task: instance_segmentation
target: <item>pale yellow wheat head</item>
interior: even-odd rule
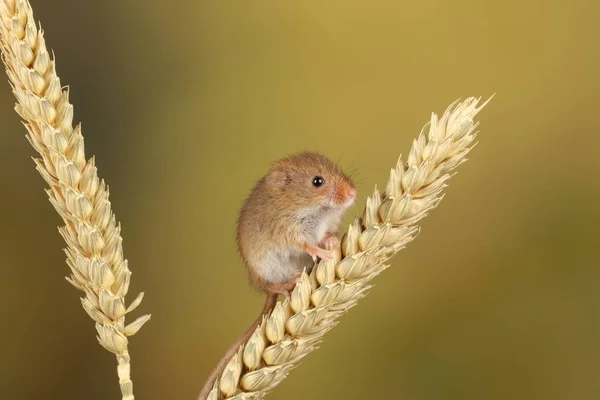
[[[288,301],[280,302],[230,361],[208,395],[209,400],[228,399],[245,400],[262,398],[273,388],[283,380],[298,361],[316,348],[325,333],[336,326],[338,318],[365,296],[371,287],[370,281],[388,267],[386,262],[416,236],[419,229],[417,223],[436,207],[443,197],[442,193],[454,169],[464,162],[475,141],[477,124],[472,119],[488,102],[478,106],[480,99],[469,98],[462,102],[452,104],[439,120],[435,113],[414,142],[406,161],[400,158],[391,172],[385,191],[382,195],[376,188],[371,196],[367,198],[362,218],[357,218],[349,227],[333,260],[319,262],[309,276],[304,273]]]
[[[130,378],[130,362],[127,337],[135,334],[150,317],[146,315],[125,326],[125,315],[137,307],[142,300],[143,292],[127,307],[124,298],[128,291],[131,273],[124,258],[119,226],[111,209],[108,187],[98,176],[93,158],[86,160],[80,125],[73,128],[73,107],[69,102],[67,89],[63,89],[55,70],[55,62],[46,47],[42,30],[37,28],[29,2],[25,0],[0,0],[0,42],[4,64],[17,102],[15,109],[23,119],[28,132],[27,138],[41,157],[34,160],[39,172],[49,185],[47,192],[51,202],[66,224],[59,229],[66,243],[67,262],[72,273],[67,279],[71,284],[85,293],[81,300],[84,309],[95,322],[100,344],[116,355],[118,362],[118,372],[123,399],[130,400],[134,398],[132,382]]]

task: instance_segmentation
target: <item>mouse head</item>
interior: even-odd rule
[[[344,209],[348,207],[354,202],[356,195],[356,189],[351,179],[334,163],[323,155],[313,152],[303,152],[283,159],[274,163],[265,179],[275,197],[282,203],[292,207],[305,208],[316,207],[321,208]]]

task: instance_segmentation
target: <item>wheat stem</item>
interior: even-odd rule
[[[245,400],[262,398],[285,378],[295,363],[315,349],[325,333],[336,326],[338,318],[365,296],[371,287],[370,281],[388,267],[386,262],[415,237],[419,229],[417,223],[439,204],[452,171],[466,160],[466,156],[474,144],[477,125],[472,119],[487,103],[477,106],[481,99],[469,98],[460,103],[454,102],[444,113],[440,120],[434,113],[413,144],[405,163],[401,158],[391,171],[384,195],[376,189],[368,199],[361,219],[357,217],[344,236],[334,260],[319,262],[310,275],[304,273],[288,301],[281,302],[256,330],[249,340],[228,363],[206,398],[210,400],[227,399]]]
[[[38,171],[50,186],[47,192],[52,204],[65,223],[59,230],[67,245],[65,250],[71,274],[67,279],[70,283],[85,294],[81,299],[83,308],[96,323],[98,343],[117,356],[119,379],[123,400],[134,400],[132,382],[130,378],[130,360],[127,337],[134,335],[151,316],[145,315],[126,326],[125,315],[137,307],[142,300],[143,292],[126,308],[125,301],[129,286],[131,273],[124,258],[119,226],[111,209],[108,186],[98,178],[94,158],[86,160],[80,124],[73,128],[73,107],[68,101],[69,89],[63,89],[55,69],[55,63],[46,46],[42,30],[36,27],[31,7],[27,0],[0,0],[0,44],[4,63],[17,103],[15,109],[22,118],[28,133],[28,140],[41,157],[34,159]]]

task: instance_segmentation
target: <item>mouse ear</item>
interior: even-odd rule
[[[274,169],[266,176],[266,180],[268,184],[274,187],[282,187],[286,185],[289,181],[289,177],[287,173],[285,171],[278,169]]]

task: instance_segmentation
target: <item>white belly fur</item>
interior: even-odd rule
[[[277,251],[270,252],[263,260],[258,267],[257,273],[266,281],[276,283],[285,283],[289,282],[295,272],[301,272],[304,268],[309,269],[313,266],[313,261],[310,255],[305,252],[290,248],[282,248]]]
[[[339,226],[342,215],[342,210],[336,209],[331,209],[327,211],[322,211],[317,214],[313,213],[299,214],[298,218],[302,220],[303,226],[306,228],[304,233],[306,241],[314,245],[318,245],[324,238],[328,231]]]
[[[280,248],[269,253],[258,266],[258,270],[256,271],[263,280],[275,283],[285,283],[289,282],[295,272],[300,272],[305,268],[310,269],[314,263],[311,256],[307,252],[292,248]],[[306,230],[304,233],[306,242],[318,246],[330,229],[339,225],[343,211],[336,209],[332,209],[327,212],[321,212],[315,215],[313,209],[311,213],[299,213],[298,218],[301,219]]]

